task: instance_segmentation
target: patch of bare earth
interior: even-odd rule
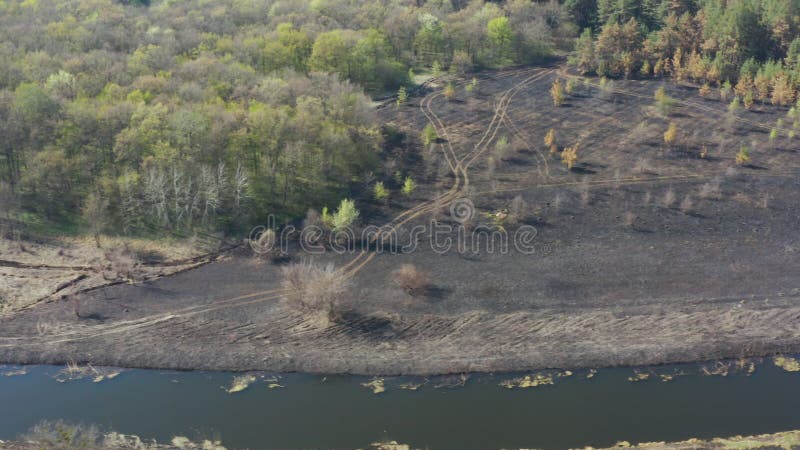
[[[216,257],[216,250],[209,253],[207,242],[200,246],[197,241],[189,240],[163,242],[140,239],[107,237],[102,236],[99,247],[94,239],[65,238],[43,242],[34,242],[0,238],[0,314],[9,314],[32,307],[39,303],[60,299],[81,292],[119,283],[134,283],[174,274],[205,264]]]

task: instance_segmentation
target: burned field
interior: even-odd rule
[[[387,184],[394,194],[386,201],[374,201],[368,188],[356,199],[364,222],[395,233],[400,244],[416,243],[413,251],[361,249],[312,255],[294,249],[287,258],[334,264],[348,285],[340,319],[324,327],[284,300],[281,270],[287,262],[263,260],[243,250],[224,261],[147,283],[115,286],[47,303],[0,318],[0,361],[23,363],[63,363],[69,361],[121,366],[380,374],[422,374],[652,364],[768,354],[800,350],[800,293],[796,201],[800,192],[798,142],[794,135],[795,114],[786,109],[758,103],[749,111],[714,92],[702,98],[695,87],[650,81],[584,79],[556,67],[509,70],[451,82],[454,90],[446,99],[443,80],[401,106],[386,105],[377,114],[393,131],[385,156]],[[432,235],[411,233],[415,226],[429,227],[432,221],[467,231],[500,230],[509,237],[508,251],[453,247],[446,251],[432,244]],[[404,264],[416,267],[427,279],[417,287],[398,283],[396,272]],[[413,175],[419,188],[402,196],[388,177],[395,172]],[[521,228],[532,232],[524,252],[514,247],[514,236]],[[564,102],[556,107],[550,92],[556,79],[566,91]],[[451,205],[467,199],[474,207],[465,219]],[[419,134],[430,123],[438,136],[426,146]],[[562,162],[564,149],[576,149],[571,170]],[[544,141],[551,129],[555,150]]]

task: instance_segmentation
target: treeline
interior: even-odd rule
[[[585,28],[576,45],[571,61],[581,72],[613,77],[657,77],[670,76],[678,80],[690,80],[703,84],[705,93],[712,87],[720,87],[722,96],[734,91],[748,107],[756,99],[786,106],[795,100],[800,83],[800,1],[794,0],[567,0],[565,6],[576,22]]]
[[[558,2],[515,0],[506,3],[391,0],[368,1],[308,0],[169,0],[150,2],[0,0],[0,186],[4,213],[13,209],[61,223],[92,222],[90,226],[133,233],[149,229],[234,228],[261,221],[268,212],[292,219],[310,208],[334,204],[378,168],[382,138],[368,93],[381,94],[412,83],[413,71],[467,71],[473,68],[525,63],[549,56],[556,42],[575,33]]]

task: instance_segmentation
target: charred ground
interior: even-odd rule
[[[449,204],[458,198],[469,198],[478,209],[470,227],[493,224],[488,215],[517,204],[516,221],[501,224],[511,236],[522,225],[536,227],[533,252],[434,252],[423,234],[414,252],[291,253],[291,258],[335,263],[353,277],[343,320],[322,328],[280,299],[280,266],[242,251],[228,259],[156,281],[116,286],[38,305],[0,318],[0,361],[22,363],[90,362],[94,364],[146,367],[331,372],[375,374],[421,374],[565,367],[651,364],[788,352],[800,349],[800,293],[796,201],[800,192],[797,147],[787,109],[758,104],[751,110],[729,111],[729,100],[699,97],[696,87],[653,81],[580,79],[555,66],[480,74],[471,93],[465,89],[471,80],[455,80],[456,95],[448,101],[442,94],[444,80],[399,108],[391,104],[378,110],[382,121],[398,134],[386,144],[387,185],[396,189],[388,175],[399,170],[414,177],[421,186],[409,197],[394,191],[388,202],[376,202],[366,194],[356,200],[370,224],[390,223],[401,231],[434,220],[453,225]],[[391,272],[406,262],[430,272],[432,288],[414,295],[390,283]],[[569,171],[542,141],[549,130],[554,128],[559,149],[578,145],[578,163]],[[565,104],[555,107],[548,91],[556,78],[573,83]],[[655,107],[654,93],[662,86],[675,103],[666,115]],[[426,149],[418,136],[426,124],[433,123],[441,139]],[[746,145],[752,158],[745,164],[736,164],[736,155]],[[665,144],[664,133],[673,122],[677,131],[674,143]],[[509,148],[500,155],[496,143],[504,138]],[[76,303],[84,313],[82,318],[71,313]]]

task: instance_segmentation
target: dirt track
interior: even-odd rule
[[[579,85],[564,107],[554,107],[547,91],[557,72],[543,69],[525,69],[481,76],[478,92],[447,102],[435,91],[403,108],[381,109],[382,117],[410,134],[393,152],[410,158],[422,185],[414,198],[375,208],[369,223],[387,224],[384,231],[447,216],[447,203],[468,196],[479,209],[478,222],[519,194],[528,205],[519,223],[505,225],[510,234],[522,224],[537,228],[534,254],[433,252],[424,236],[416,252],[405,254],[379,254],[371,251],[313,257],[335,263],[354,278],[346,322],[321,329],[280,301],[279,267],[242,255],[175,276],[137,285],[117,286],[80,296],[81,319],[71,314],[74,300],[46,304],[0,321],[0,361],[24,363],[62,363],[72,360],[95,364],[145,367],[401,374],[420,374],[650,364],[759,355],[800,350],[800,293],[796,201],[799,196],[797,142],[785,136],[767,143],[767,131],[786,111],[764,106],[735,118],[726,118],[726,103],[701,99],[688,87],[666,86],[679,103],[670,119],[652,112],[652,94],[658,82],[617,81],[602,90],[590,83]],[[436,287],[424,297],[412,297],[391,285],[388,273],[407,261],[431,271]],[[550,127],[556,127],[560,146],[581,144],[578,167],[569,172],[543,148],[542,138]],[[420,150],[415,135],[430,121],[443,139],[432,151]],[[513,150],[489,171],[487,159],[499,137],[507,136]],[[751,165],[733,169],[733,157],[742,141],[754,149]],[[679,143],[666,147],[660,137],[670,120],[680,123]],[[697,157],[703,145],[710,151],[706,158]]]

